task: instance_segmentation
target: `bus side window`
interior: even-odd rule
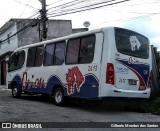
[[[64,61],[65,54],[66,42],[64,41],[62,42],[54,43],[46,45],[45,49],[44,62],[44,66],[58,65],[62,65]]]
[[[53,65],[54,53],[55,48],[55,44],[48,44],[47,46],[46,44],[45,50],[44,61],[43,65],[44,63],[44,66],[49,66]]]
[[[43,59],[43,46],[40,46],[36,48],[36,52],[35,65],[37,67],[42,65]]]
[[[23,65],[25,61],[25,52],[23,51],[21,51],[19,55],[19,61],[18,59],[17,69],[20,69]]]
[[[27,63],[27,67],[34,67],[35,58],[36,48],[37,47],[32,47],[34,48],[29,48],[28,50]]]
[[[11,57],[9,63],[9,69],[8,70],[9,72],[12,71],[16,70],[17,62],[17,56],[15,52]]]
[[[54,58],[54,64],[57,65],[62,65],[64,61],[65,54],[65,50],[66,46],[65,45],[65,40],[64,42],[58,43],[56,43],[55,53]]]
[[[27,67],[37,67],[42,65],[43,59],[43,46],[39,46],[37,47],[33,47],[28,49],[27,63]]]
[[[67,47],[66,58],[66,63],[69,64],[76,64],[87,63],[91,63],[93,60],[94,56],[95,40],[95,35],[89,35],[91,36],[86,36],[81,38],[71,39],[68,41]]]
[[[19,52],[17,52],[13,54],[9,62],[9,71],[8,69],[9,72],[12,71],[19,69],[23,66],[25,59],[25,52],[23,51]]]
[[[69,64],[74,64],[78,63],[79,48],[80,46],[80,38],[75,38],[77,39],[72,39],[68,41],[67,48],[66,59],[66,63]]]
[[[93,60],[94,54],[95,40],[95,36],[87,36],[89,37],[85,37],[81,39],[81,44],[79,58],[79,63],[91,63]]]

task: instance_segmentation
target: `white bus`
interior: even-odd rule
[[[66,97],[74,97],[90,99],[99,99],[107,97],[143,98],[149,98],[151,91],[150,85],[151,61],[151,50],[149,45],[149,41],[145,36],[130,30],[114,27],[108,27],[85,32],[73,34],[68,36],[45,41],[30,45],[21,47],[14,51],[11,57],[8,72],[8,88],[12,90],[12,97],[20,97],[22,93],[39,94],[46,94],[52,96],[56,105],[62,105],[64,102]]]

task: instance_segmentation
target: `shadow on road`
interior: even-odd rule
[[[71,99],[67,99],[67,103],[62,107],[60,108],[75,108],[81,110],[96,112],[104,113],[105,112],[114,112],[112,111],[116,112],[114,113],[122,111],[121,112],[127,111],[130,112],[137,112],[144,113],[146,112],[142,109],[141,108],[141,101],[143,100],[126,99],[106,99],[102,101],[94,100],[89,100]],[[34,96],[26,95],[22,95],[20,99],[26,100],[29,101],[34,101],[46,103],[50,104],[54,104],[51,97],[43,97],[40,95],[32,95]]]

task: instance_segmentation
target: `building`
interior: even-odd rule
[[[6,62],[13,51],[19,47],[26,45],[35,43],[40,41],[42,33],[41,34],[41,29],[40,20],[38,19],[12,19],[10,20],[0,28],[0,85],[4,85],[6,84],[7,64]],[[72,34],[72,25],[71,20],[49,20],[45,23],[47,23],[47,39],[51,39],[67,35]]]
[[[72,34],[81,32],[88,31],[88,28],[75,28],[77,29],[72,29]]]

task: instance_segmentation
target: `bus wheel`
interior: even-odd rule
[[[12,88],[12,96],[13,98],[17,98],[21,96],[21,92],[19,92],[16,84],[14,84]]]
[[[59,87],[55,89],[53,95],[53,100],[55,104],[55,105],[59,106],[63,106],[64,104],[64,99],[65,101],[64,97],[64,93],[62,89],[62,88]]]

